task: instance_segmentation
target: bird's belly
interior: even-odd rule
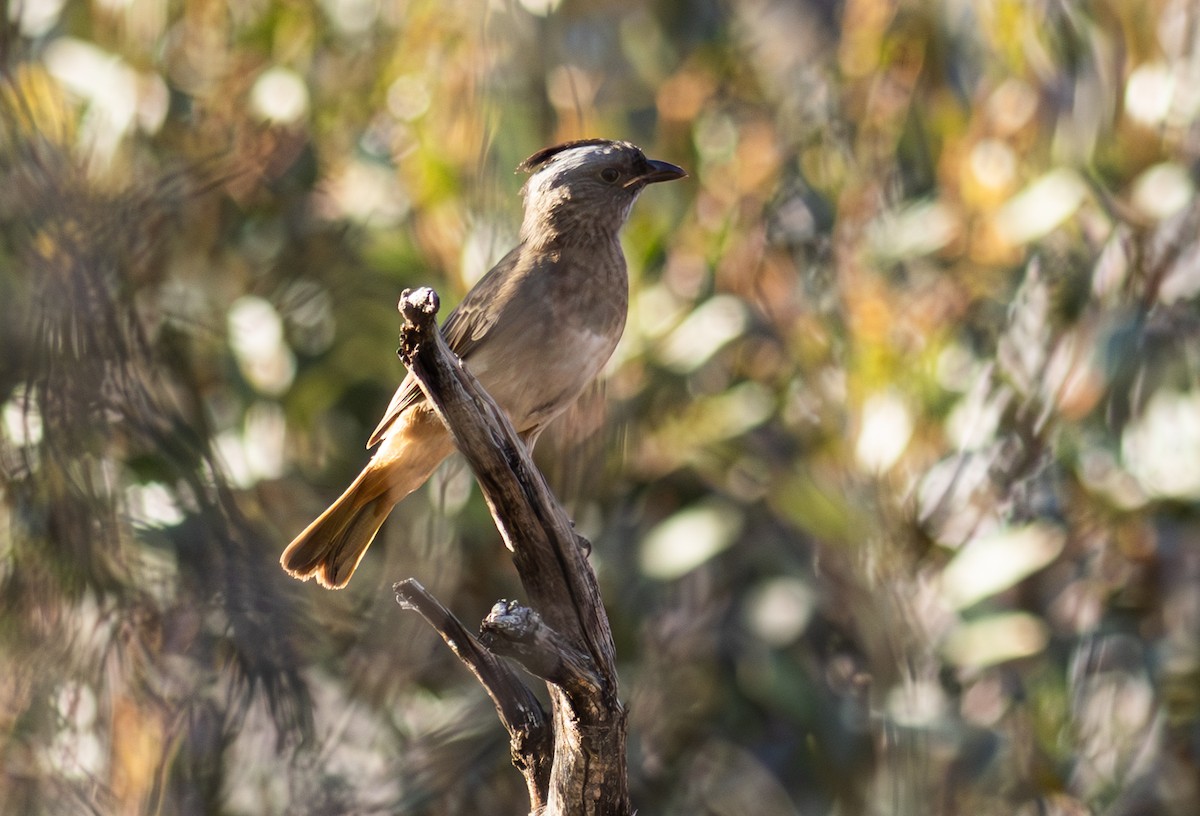
[[[522,432],[544,425],[571,405],[588,384],[598,375],[610,356],[616,344],[615,340],[586,330],[562,332],[561,328],[553,339],[537,337],[535,332],[526,333],[520,342],[508,345],[498,354],[470,358],[467,365],[483,386],[509,416],[516,430]]]

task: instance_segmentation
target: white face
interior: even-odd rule
[[[636,176],[635,164],[645,164],[645,158],[634,148],[616,144],[604,144],[569,148],[555,155],[549,162],[534,173],[525,186],[526,196],[547,193],[559,187],[569,187],[576,195],[591,193],[601,197],[607,191],[612,194],[623,189],[625,184]]]
[[[549,173],[566,176],[573,175],[579,170],[586,167],[600,168],[607,164],[623,168],[630,164],[629,158],[630,148],[615,144],[605,144],[603,145],[588,145],[569,148],[557,154],[536,174]]]
[[[548,148],[533,155],[519,167],[533,174],[523,189],[525,200],[525,217],[522,227],[522,240],[544,245],[550,242],[585,244],[613,243],[640,192],[649,184],[683,178],[687,174],[683,169],[667,162],[649,160],[639,148],[629,142],[602,140],[584,140]]]
[[[540,228],[603,230],[615,233],[625,221],[633,204],[644,185],[635,181],[647,168],[646,159],[637,148],[621,143],[605,143],[567,148],[556,154],[530,177],[523,190],[526,202],[525,230]]]

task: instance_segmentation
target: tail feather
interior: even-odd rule
[[[453,444],[447,431],[434,416],[410,412],[398,429],[385,439],[371,461],[339,498],[288,545],[279,560],[285,571],[301,581],[315,578],[320,586],[338,590],[346,585],[395,504],[424,483],[436,468],[453,450]]]
[[[315,577],[319,585],[332,589],[344,587],[392,509],[386,490],[371,490],[366,478],[372,471],[364,471],[340,497],[289,544],[281,556],[281,565],[292,576],[302,580]]]

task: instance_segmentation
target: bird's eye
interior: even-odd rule
[[[599,177],[606,183],[611,184],[616,182],[620,176],[619,170],[610,167],[602,170]]]

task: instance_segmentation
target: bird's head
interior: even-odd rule
[[[624,223],[637,196],[649,184],[683,178],[687,173],[677,166],[663,161],[648,159],[641,149],[628,142],[599,139],[588,139],[569,142],[541,150],[524,161],[518,169],[532,174],[524,186],[525,216],[522,228],[522,240],[542,243],[556,240],[584,243],[601,239],[612,239]]]

